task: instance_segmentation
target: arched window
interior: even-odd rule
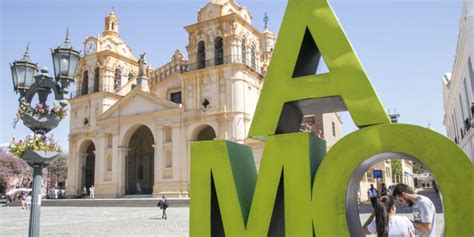
[[[197,61],[198,65],[198,69],[201,69],[206,67],[206,60],[205,45],[204,41],[200,41],[198,44]]]
[[[114,82],[114,90],[118,90],[121,86],[122,84],[121,79],[122,75],[120,74],[122,74],[120,69],[118,67],[115,71]]]
[[[256,60],[255,49],[253,46],[251,49],[251,66],[255,71],[256,69]]]
[[[246,41],[247,40],[243,39],[242,38],[241,47],[242,63],[244,64],[248,63],[247,62],[246,58],[247,60],[246,45]]]
[[[133,80],[134,79],[134,75],[131,73],[129,73],[128,77],[128,81]]]
[[[214,54],[215,61],[215,65],[222,65],[223,63],[223,59],[224,55],[223,54],[223,40],[220,36],[215,39],[214,50],[215,56]]]
[[[83,77],[81,91],[81,95],[86,95],[88,92],[88,71],[86,70],[85,72],[84,70]]]
[[[97,67],[95,68],[94,79],[94,87],[93,91],[96,92],[100,91],[99,90],[99,75],[100,77],[99,67]]]

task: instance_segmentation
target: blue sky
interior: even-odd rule
[[[441,76],[452,69],[456,48],[462,2],[458,0],[330,0],[332,6],[368,74],[373,85],[386,109],[396,109],[401,116],[399,122],[426,126],[430,122],[435,130],[444,134],[441,83]],[[179,49],[184,52],[188,37],[183,27],[196,22],[198,10],[206,5],[209,0],[111,1],[95,1],[91,0],[63,1],[6,0],[0,2],[0,25],[0,70],[1,74],[0,95],[0,144],[9,142],[12,137],[23,137],[30,133],[20,121],[15,130],[11,126],[18,104],[12,87],[9,63],[21,58],[28,41],[30,45],[30,57],[41,66],[47,66],[52,71],[50,48],[54,48],[64,41],[66,28],[69,27],[72,44],[77,49],[82,50],[84,38],[103,32],[104,26],[104,18],[113,7],[120,20],[120,35],[132,47],[134,56],[138,57],[140,52],[146,52],[148,62],[155,68],[169,61],[175,50]],[[270,18],[270,29],[277,33],[279,29],[286,5],[286,0],[236,0],[240,5],[248,8],[253,16],[253,24],[259,29],[263,29],[263,16],[266,11]],[[68,141],[69,119],[65,119],[52,133],[64,149],[68,151]],[[342,113],[344,134],[356,129],[347,113]]]

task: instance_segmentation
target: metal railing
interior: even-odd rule
[[[75,89],[77,90],[70,92],[69,98],[72,99],[85,95],[97,92],[104,92],[102,91],[110,92],[114,93],[118,91],[121,87],[116,88],[114,85],[108,84],[103,84],[98,86],[84,87],[80,87]]]
[[[170,67],[166,70],[164,70],[158,71],[157,78],[161,79],[166,78],[176,73],[183,73],[189,71],[188,66],[188,64],[179,64],[181,65],[177,65],[174,67]]]
[[[235,63],[247,65],[250,68],[256,72],[261,74],[260,70],[257,66],[257,58],[245,58],[245,59],[238,55],[227,55],[222,58],[215,59],[211,59],[191,64],[188,64],[187,69],[187,71],[191,71],[200,70],[206,68],[217,66],[225,64],[230,64]]]

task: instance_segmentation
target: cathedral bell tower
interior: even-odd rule
[[[118,29],[119,24],[119,20],[114,11],[112,10],[109,14],[105,19],[105,30],[103,33],[104,36],[109,35],[119,36]]]

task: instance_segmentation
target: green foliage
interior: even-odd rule
[[[48,186],[50,187],[54,187],[60,182],[64,182],[67,178],[67,160],[66,156],[62,156],[50,163],[46,169],[48,174],[47,177]]]
[[[414,174],[418,174],[425,173],[426,172],[424,168],[420,165],[416,163],[414,163],[413,166],[413,172]]]
[[[8,148],[11,153],[20,158],[22,157],[25,151],[30,150],[38,150],[58,152],[63,152],[59,145],[57,141],[53,137],[49,137],[33,134],[35,135],[30,135],[25,138],[25,140],[19,139],[18,141],[13,138]]]
[[[401,160],[396,159],[392,159],[394,160],[391,160],[392,175],[394,175],[401,176],[402,174],[402,169]]]

